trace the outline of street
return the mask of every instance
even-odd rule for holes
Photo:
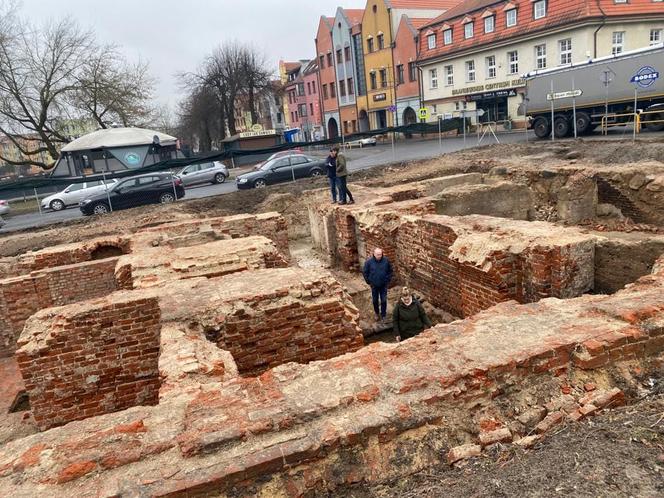
[[[437,139],[429,140],[396,141],[393,152],[390,142],[362,148],[354,148],[345,151],[349,164],[350,171],[356,171],[386,164],[436,157],[442,153],[450,153],[464,149],[464,139],[460,137],[444,137],[440,143]],[[6,219],[7,223],[0,231],[3,233],[51,224],[82,217],[79,209],[74,207],[60,212],[45,212],[41,215],[37,212],[19,215]],[[232,172],[231,177],[226,183],[218,185],[208,185],[196,186],[187,188],[185,199],[195,199],[225,194],[237,190]],[[501,133],[498,136],[501,143],[517,143],[526,141],[526,134],[522,132]],[[471,134],[466,137],[465,147],[469,148],[477,145],[477,136]],[[326,151],[309,151],[305,149],[303,153],[319,157],[325,155]],[[616,139],[625,138],[624,132],[616,130],[611,132],[611,137]],[[490,145],[496,142],[492,136],[485,136],[481,145]],[[584,139],[607,139],[596,133],[591,137],[584,137]],[[528,139],[535,140],[533,134],[529,132]]]

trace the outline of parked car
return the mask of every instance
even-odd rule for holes
[[[362,147],[367,145],[376,146],[377,145],[377,141],[374,135],[370,137],[366,137],[356,140],[344,142],[349,146],[358,146]]]
[[[93,196],[99,192],[105,192],[106,188],[106,183],[110,187],[117,183],[117,179],[108,179],[105,184],[103,180],[98,180],[80,183],[72,184],[67,187],[62,191],[48,196],[41,200],[41,206],[43,210],[48,210],[59,211],[64,209],[69,206],[79,205],[82,200]]]
[[[302,149],[298,148],[295,148],[291,149],[277,152],[273,154],[266,159],[266,162],[280,157],[283,157],[291,155],[299,155],[303,153]]]
[[[82,213],[87,216],[94,214],[105,214],[112,210],[118,210],[143,205],[157,203],[170,203],[185,196],[185,191],[181,179],[174,176],[170,173],[151,173],[132,177],[127,179],[122,179],[112,186],[108,191],[97,192],[92,196],[82,201],[79,206]]]
[[[187,186],[204,183],[214,183],[219,184],[224,183],[229,176],[228,168],[222,162],[216,161],[206,163],[194,164],[185,167],[175,175],[182,180],[183,186]]]
[[[11,209],[8,201],[6,200],[0,200],[0,216],[5,215],[9,213]]]
[[[289,155],[264,162],[257,170],[238,176],[236,182],[238,189],[262,188],[270,184],[291,181],[298,178],[321,176],[325,170],[325,165],[324,160],[303,155]]]

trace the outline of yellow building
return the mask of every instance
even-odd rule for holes
[[[19,162],[29,160],[38,161],[50,166],[56,161],[46,152],[41,152],[37,154],[29,156],[25,155],[21,150],[22,147],[25,150],[31,150],[36,148],[40,148],[44,145],[41,141],[33,140],[28,141],[24,140],[18,140],[22,144],[20,148],[11,140],[6,136],[0,135],[0,166],[12,165],[13,162]],[[30,165],[16,166],[13,168],[16,174],[27,175],[32,175],[40,173],[44,170],[38,166]]]
[[[365,73],[367,86],[366,109],[362,108],[363,100],[358,99],[358,114],[361,118],[367,112],[371,130],[397,125],[396,110],[396,91],[395,74],[392,49],[401,16],[405,14],[413,18],[433,18],[438,16],[451,6],[451,0],[368,0],[365,9],[362,21],[362,33]]]

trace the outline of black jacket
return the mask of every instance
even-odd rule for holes
[[[330,155],[329,155],[326,160],[327,174],[328,178],[336,178],[336,171],[337,165],[336,158],[335,158]]]
[[[398,302],[394,307],[393,314],[393,329],[395,334],[401,336],[402,340],[415,336],[427,328],[431,327],[431,323],[421,303],[414,297],[414,296],[410,305],[405,305],[400,298]]]
[[[374,256],[366,260],[363,270],[363,275],[366,282],[372,287],[381,287],[389,285],[392,278],[393,271],[392,266],[387,257],[383,256],[379,262]]]

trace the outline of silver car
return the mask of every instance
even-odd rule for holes
[[[10,210],[10,206],[8,201],[6,200],[0,200],[0,216],[8,214]]]
[[[216,161],[206,163],[194,164],[185,167],[175,175],[180,178],[185,186],[187,186],[204,183],[214,183],[219,184],[224,183],[229,176],[228,168],[222,163],[218,161]]]
[[[72,184],[62,191],[48,196],[41,200],[41,207],[45,210],[50,209],[54,211],[59,211],[64,209],[69,206],[77,206],[82,200],[97,194],[97,193],[105,190],[105,185],[103,180],[97,180],[82,183]],[[115,179],[105,180],[109,188],[118,181]]]

